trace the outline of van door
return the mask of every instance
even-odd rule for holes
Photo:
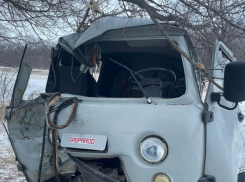
[[[239,171],[239,162],[242,157],[241,155],[243,150],[242,146],[243,142],[242,136],[244,123],[239,121],[238,115],[241,111],[238,107],[233,110],[227,110],[220,107],[216,102],[211,102],[211,93],[216,92],[223,92],[219,89],[210,82],[208,88],[206,97],[205,102],[209,106],[208,110],[213,112],[213,121],[206,123],[206,151],[205,174],[215,177],[217,182],[237,182],[237,175]],[[211,73],[215,80],[219,85],[223,87],[224,70],[226,65],[230,62],[235,61],[233,54],[222,42],[216,41],[213,51],[212,61],[211,66]],[[221,104],[222,104],[228,107],[233,107],[233,103],[226,101],[222,95]]]

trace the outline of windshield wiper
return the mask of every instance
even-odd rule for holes
[[[131,75],[134,79],[142,92],[147,101],[148,104],[151,104],[152,102],[152,101],[148,94],[147,93],[138,81],[136,77],[135,78],[135,74],[142,78],[144,78],[143,76],[135,72],[126,66],[119,62],[110,58],[109,59],[109,60],[115,63],[129,71]]]

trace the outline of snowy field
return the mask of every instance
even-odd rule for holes
[[[23,176],[22,172],[18,172],[17,168],[16,167],[17,162],[15,161],[15,157],[10,144],[6,133],[3,126],[1,124],[0,127],[0,144],[1,148],[0,153],[0,182],[26,182],[25,178]],[[45,91],[45,88],[48,75],[48,71],[46,70],[33,70],[31,75],[27,89],[24,96],[24,99],[32,98]],[[245,103],[240,103],[240,107],[244,115],[245,115]],[[14,75],[12,83],[13,82],[14,82],[16,75]],[[1,74],[1,70],[2,68],[0,66],[0,76]],[[7,101],[8,103],[10,98],[8,98]],[[12,73],[15,70],[11,70]],[[0,113],[0,119],[1,117],[1,111]]]
[[[16,165],[17,163],[15,160],[15,156],[13,152],[12,148],[8,139],[7,133],[6,133],[4,128],[3,125],[0,125],[0,144],[1,148],[0,153],[0,182],[26,182],[26,181],[22,172],[18,172]],[[24,99],[27,99],[31,97],[34,97],[40,93],[44,92],[48,75],[48,71],[46,70],[33,70],[24,96]],[[10,98],[7,98],[8,103]],[[10,71],[14,72],[14,69]],[[13,79],[13,83],[15,79]]]

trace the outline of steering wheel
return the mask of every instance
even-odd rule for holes
[[[150,85],[161,85],[162,83],[161,79],[157,78],[145,78],[141,75],[139,74],[142,73],[153,71],[159,71],[168,72],[174,79],[175,80],[171,83],[175,83],[176,79],[176,74],[171,70],[163,68],[159,68],[157,67],[155,68],[149,68],[140,70],[136,72],[131,73],[134,75],[140,75],[141,77],[141,81],[138,81],[142,84],[143,83],[142,87]],[[130,82],[133,76],[132,75],[128,78],[128,82]]]

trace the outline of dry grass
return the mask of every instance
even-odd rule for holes
[[[0,124],[2,120],[3,121],[4,120],[5,112],[5,106],[0,106]]]

